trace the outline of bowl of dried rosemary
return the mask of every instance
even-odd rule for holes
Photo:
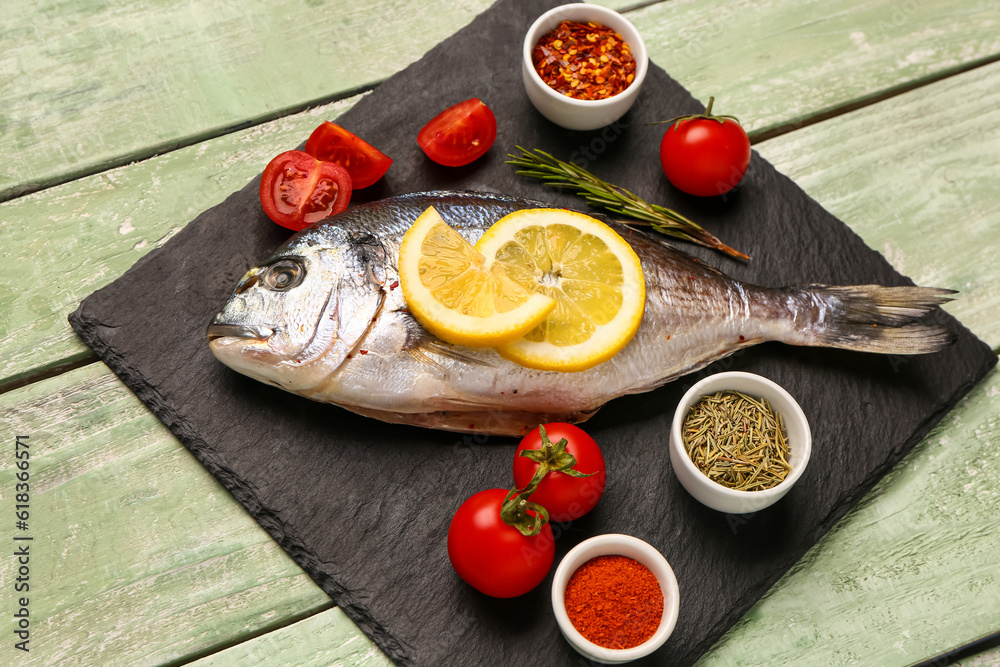
[[[670,460],[677,478],[689,493],[708,507],[731,514],[753,513],[773,504],[783,497],[803,474],[811,455],[811,431],[804,413],[793,397],[775,382],[758,375],[742,372],[723,372],[704,378],[689,389],[678,404],[670,434]]]

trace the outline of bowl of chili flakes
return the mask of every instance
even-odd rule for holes
[[[598,5],[575,3],[556,7],[542,14],[531,26],[525,36],[522,57],[522,77],[528,97],[539,112],[554,123],[570,130],[593,130],[609,125],[625,114],[636,100],[648,70],[648,54],[644,41],[632,23],[615,11]]]

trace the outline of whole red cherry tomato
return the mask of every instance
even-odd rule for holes
[[[352,184],[348,171],[335,163],[318,160],[307,153],[293,150],[281,154],[272,159],[264,170],[260,185],[259,193],[264,212],[277,224],[297,231],[346,209],[352,193]]]
[[[359,189],[371,186],[381,178],[392,164],[392,160],[377,149],[347,130],[333,123],[326,121],[315,129],[305,144],[304,151],[317,159],[337,163],[346,169],[351,176],[353,189]]]
[[[529,484],[541,465],[539,459],[549,461],[548,466],[552,469],[539,482],[535,491],[530,494],[529,499],[545,508],[551,520],[561,522],[571,521],[584,515],[595,506],[602,496],[606,486],[606,469],[602,453],[593,438],[577,426],[558,422],[547,424],[528,433],[521,441],[515,453],[513,471],[515,486],[522,490]],[[560,471],[559,467],[572,466],[565,471]],[[530,452],[531,456],[524,456],[522,452]],[[540,428],[546,430],[544,438]]]
[[[747,170],[751,155],[750,141],[747,134],[737,120],[730,116],[715,116],[710,113],[714,98],[710,98],[705,114],[684,117],[674,120],[663,136],[660,149],[661,165],[668,180],[677,188],[687,193],[698,196],[713,196],[726,193],[738,184]]]
[[[494,142],[497,132],[496,119],[488,107],[478,99],[472,98],[448,108],[430,121],[419,131],[417,142],[430,159],[445,166],[462,166],[470,163],[487,152]]]
[[[554,559],[554,540],[551,527],[546,523],[538,534],[528,537],[515,527],[504,522],[501,516],[502,503],[509,492],[505,489],[489,489],[473,495],[462,504],[454,515],[449,528],[447,546],[450,562],[461,578],[481,592],[492,597],[509,598],[525,594],[541,583],[549,571]]]

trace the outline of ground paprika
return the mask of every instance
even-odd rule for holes
[[[621,555],[606,555],[590,559],[576,570],[569,580],[564,593],[565,607],[572,625],[588,640],[604,648],[623,649],[637,646],[650,638],[658,628],[663,614],[664,600],[662,591],[656,578],[648,568],[635,560]]]

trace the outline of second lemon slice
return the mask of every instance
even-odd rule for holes
[[[399,255],[400,284],[409,310],[426,329],[443,340],[454,344],[483,347],[497,347],[518,338],[538,325],[555,306],[553,299],[524,286],[511,278],[502,264],[490,263],[431,207],[422,213],[402,238]]]
[[[489,265],[503,265],[507,274],[524,287],[552,298],[557,305],[539,324],[520,338],[497,348],[501,355],[522,365],[545,370],[581,371],[608,360],[629,342],[638,330],[644,312],[645,284],[641,263],[631,246],[609,226],[587,215],[560,209],[527,209],[507,215],[492,226],[475,245]]]

